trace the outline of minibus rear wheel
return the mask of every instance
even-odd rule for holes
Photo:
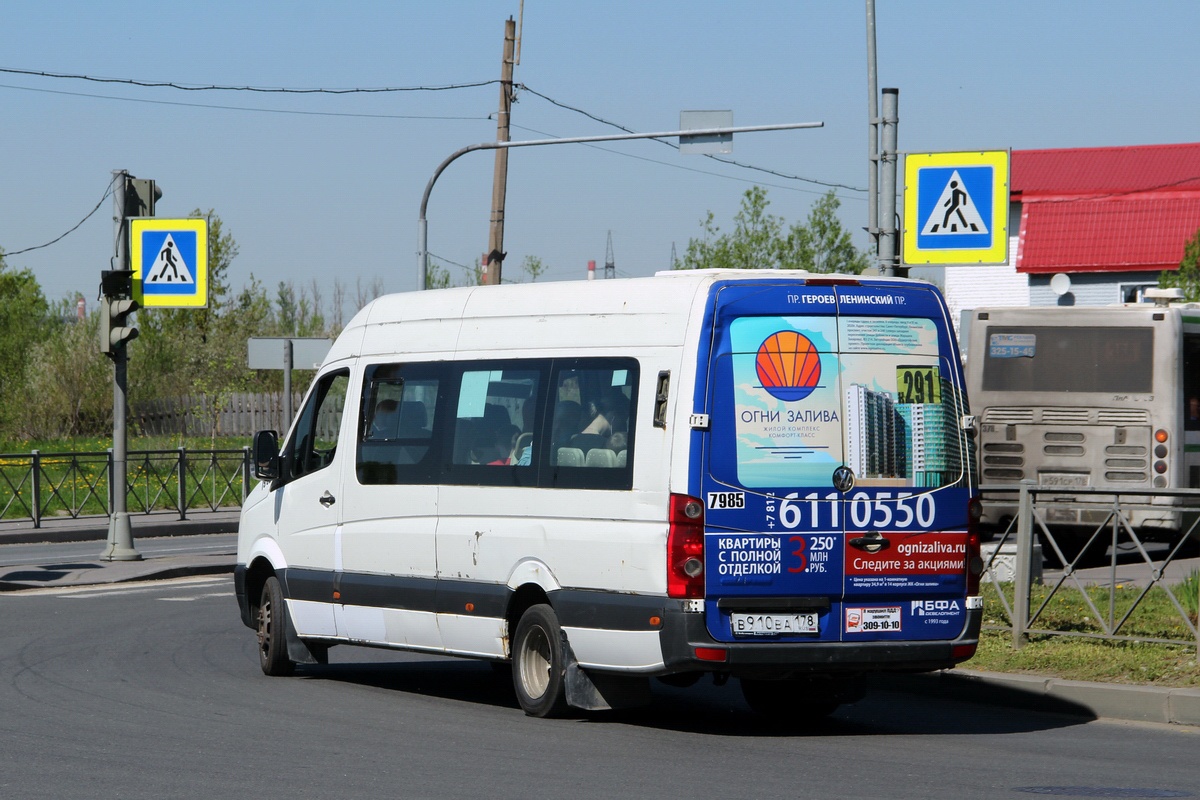
[[[257,615],[257,635],[261,669],[267,676],[288,676],[294,673],[295,663],[288,657],[286,637],[286,608],[281,587],[277,577],[271,575],[264,584]]]
[[[565,697],[565,664],[561,628],[552,608],[546,604],[536,604],[526,610],[517,625],[513,648],[512,669],[514,689],[519,703],[527,715],[537,717],[561,716],[567,709]]]

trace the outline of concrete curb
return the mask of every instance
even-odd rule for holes
[[[1110,719],[1200,726],[1200,689],[1159,687],[1073,681],[1050,677],[975,671],[958,669],[924,675],[888,676],[875,683],[878,688],[950,698],[967,702],[1082,717],[1088,719]]]

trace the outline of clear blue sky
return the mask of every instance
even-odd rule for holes
[[[494,140],[497,85],[442,91],[336,95],[195,91],[0,73],[1,247],[9,253],[47,243],[77,224],[100,200],[115,168],[158,181],[164,190],[159,217],[212,208],[241,247],[230,277],[237,289],[255,275],[272,292],[280,280],[321,287],[327,302],[336,276],[349,290],[380,277],[387,292],[415,288],[417,221],[422,192],[439,161],[463,145]],[[739,135],[732,159],[783,173],[863,189],[867,181],[866,4],[860,0],[796,0],[659,2],[526,0],[517,81],[561,103],[638,131],[675,130],[681,109],[733,109],[735,125],[823,120],[824,129]],[[1185,142],[1200,139],[1197,43],[1200,2],[906,2],[877,0],[879,86],[899,88],[901,151],[1052,148]],[[7,7],[0,68],[186,84],[301,89],[416,87],[491,81],[499,77],[505,18],[518,15],[520,0],[409,2],[43,2]],[[516,275],[526,254],[550,265],[545,280],[582,279],[590,258],[603,265],[610,230],[618,275],[645,275],[668,267],[673,243],[680,255],[710,209],[727,229],[747,187],[767,185],[773,214],[802,220],[824,187],[713,162],[651,142],[523,148],[510,154],[505,275]],[[450,262],[471,263],[486,250],[494,158],[490,151],[463,156],[437,181],[429,208],[429,251]],[[8,256],[9,265],[33,270],[50,300],[81,292],[91,304],[112,252],[111,198],[74,232],[49,247]],[[512,139],[592,135],[615,130],[525,91],[512,113]],[[860,248],[867,248],[865,192],[840,189],[843,220]]]

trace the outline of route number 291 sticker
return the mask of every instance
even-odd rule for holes
[[[743,509],[745,506],[745,496],[744,492],[709,492],[707,495],[707,508],[711,510],[714,509]]]

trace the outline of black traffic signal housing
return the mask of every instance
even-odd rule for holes
[[[126,182],[126,193],[124,207],[124,217],[154,217],[156,200],[161,199],[163,193],[153,179],[140,179],[129,177]]]
[[[132,270],[110,270],[102,271],[101,290],[101,313],[100,352],[112,355],[138,336],[138,329],[132,326],[128,317],[141,306],[132,298]]]

